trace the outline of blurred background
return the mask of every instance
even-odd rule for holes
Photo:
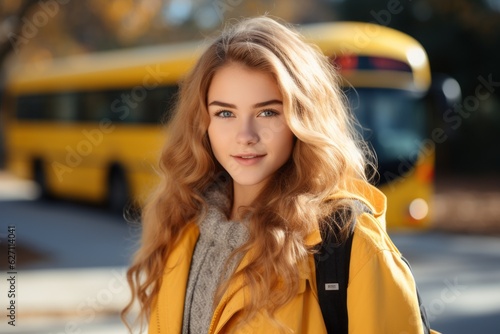
[[[418,41],[428,57],[416,62],[397,54],[414,45],[403,37],[388,32],[386,46],[372,47],[371,43],[385,36],[385,32],[356,25],[351,31],[335,30],[355,42],[353,48],[337,49],[331,57],[352,89],[346,91],[362,124],[373,131],[366,136],[379,156],[379,185],[389,196],[389,232],[396,245],[411,262],[433,327],[444,333],[499,332],[500,326],[500,165],[500,0],[324,0],[302,1],[268,0],[83,0],[0,0],[0,269],[0,294],[9,293],[9,242],[16,245],[16,326],[9,325],[9,311],[1,318],[0,329],[8,333],[126,333],[117,316],[129,296],[123,274],[137,245],[141,225],[124,221],[120,213],[132,194],[138,206],[156,181],[150,172],[163,137],[157,125],[175,96],[177,79],[190,67],[202,47],[200,41],[222,29],[226,23],[242,17],[269,14],[302,27],[319,22],[355,21],[369,22],[400,31]],[[370,71],[386,79],[367,83],[362,71]],[[305,31],[318,40],[329,31]],[[410,80],[418,74],[424,78],[420,87]],[[13,298],[0,301],[2,311]],[[97,164],[109,157],[105,170]],[[430,66],[430,77],[426,79],[426,66]]]

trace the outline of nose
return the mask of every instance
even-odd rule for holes
[[[256,144],[259,140],[259,136],[255,125],[252,119],[246,119],[239,122],[237,131],[236,136],[236,142],[241,145],[251,145]]]

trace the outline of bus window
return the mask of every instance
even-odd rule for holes
[[[110,103],[109,96],[104,92],[94,91],[90,92],[81,93],[80,96],[81,101],[80,106],[79,119],[82,121],[92,121],[90,122],[100,121],[101,119],[109,117]]]
[[[46,110],[45,104],[46,100],[43,95],[25,95],[19,97],[16,110],[16,118],[22,120],[42,120],[45,118],[42,110]]]
[[[107,115],[113,122],[128,123],[142,123],[157,124],[163,121],[167,121],[170,117],[166,115],[170,110],[173,102],[173,98],[177,91],[177,86],[164,86],[149,90],[144,95],[135,95],[129,90],[111,90],[106,92],[107,98],[107,113],[101,112],[101,117]]]
[[[77,112],[77,94],[73,93],[60,93],[60,94],[47,95],[47,103],[45,106],[44,114],[51,120],[56,120],[60,122],[65,122],[76,121],[78,117]]]
[[[377,153],[379,168],[380,182],[385,184],[386,180],[384,176],[388,172],[400,175],[401,163],[415,164],[419,154],[421,144],[426,134],[425,104],[422,99],[410,92],[401,90],[389,89],[359,88],[354,91],[351,89],[346,92],[352,108],[363,128],[364,139],[369,142]]]
[[[170,120],[171,116],[172,107],[175,100],[175,96],[178,90],[178,86],[173,85],[171,86],[165,86],[157,88],[149,92],[147,97],[144,102],[144,112],[142,121],[148,123],[166,123]]]

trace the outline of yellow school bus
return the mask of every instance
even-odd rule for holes
[[[108,203],[113,208],[121,208],[129,197],[141,204],[157,180],[154,165],[167,132],[159,123],[168,123],[169,111],[175,98],[178,82],[192,66],[203,50],[203,43],[191,42],[180,44],[104,52],[53,60],[35,68],[22,65],[11,70],[8,77],[2,109],[8,117],[6,128],[7,165],[9,170],[21,177],[33,179],[39,184],[42,194]],[[428,226],[434,164],[434,146],[426,144],[425,113],[422,98],[430,86],[430,72],[427,56],[421,45],[409,36],[389,28],[367,23],[337,22],[301,26],[300,30],[310,42],[316,44],[338,67],[343,77],[347,95],[362,126],[365,137],[377,152],[379,162],[380,188],[386,193],[389,202],[388,227],[424,227]]]

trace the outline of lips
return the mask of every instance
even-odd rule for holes
[[[239,164],[247,166],[256,164],[260,162],[266,155],[267,154],[240,154],[236,155],[232,155],[233,159],[235,159]]]

